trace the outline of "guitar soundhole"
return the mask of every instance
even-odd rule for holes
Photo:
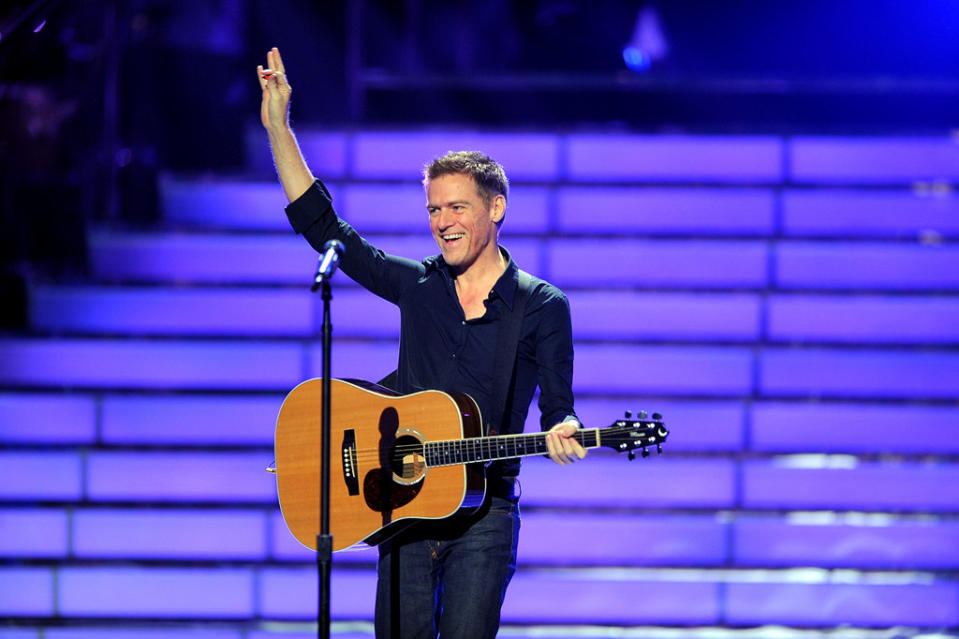
[[[396,439],[390,452],[389,462],[394,481],[402,485],[408,485],[420,482],[425,475],[426,467],[422,441],[411,435],[402,435]]]
[[[426,468],[423,445],[419,438],[410,434],[403,434],[396,438],[391,445],[380,450],[380,467],[370,470],[364,478],[363,495],[367,504],[372,510],[382,513],[383,526],[392,522],[393,511],[406,505],[413,501],[423,487]]]

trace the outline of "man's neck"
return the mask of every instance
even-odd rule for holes
[[[508,265],[508,261],[497,245],[493,245],[494,250],[485,254],[461,271],[454,270],[453,274],[458,286],[466,290],[484,289],[487,293],[505,271]]]
[[[500,276],[506,270],[508,263],[507,259],[497,249],[498,260],[475,261],[469,268],[458,274],[454,273],[454,281],[457,295],[466,320],[475,319],[483,316],[486,311],[485,302]]]

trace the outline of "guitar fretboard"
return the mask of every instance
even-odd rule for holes
[[[498,460],[545,454],[548,452],[545,433],[535,433],[471,438],[465,439],[428,442],[424,445],[424,455],[427,465],[431,467]],[[599,429],[582,429],[572,436],[588,449],[599,446]]]

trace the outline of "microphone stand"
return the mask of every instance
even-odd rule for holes
[[[318,596],[318,624],[317,635],[319,639],[330,639],[330,583],[333,539],[330,530],[329,496],[330,486],[330,466],[331,398],[331,345],[332,327],[330,317],[330,302],[332,298],[329,278],[323,278],[321,283],[323,304],[322,337],[322,376],[321,395],[322,399],[321,422],[321,445],[320,456],[321,464],[319,516],[319,533],[316,538],[317,552]],[[316,290],[316,284],[312,290]]]
[[[330,530],[329,496],[330,492],[331,384],[331,368],[332,326],[330,316],[331,289],[329,281],[334,273],[344,252],[343,243],[333,238],[324,245],[311,288],[312,293],[322,288],[323,309],[322,332],[322,367],[321,398],[322,404],[321,417],[320,462],[321,469],[319,501],[319,532],[316,537],[318,589],[317,635],[319,639],[330,639],[330,582],[333,540]]]

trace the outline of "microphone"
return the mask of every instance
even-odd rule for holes
[[[328,280],[334,274],[345,251],[344,245],[339,240],[334,239],[327,241],[323,248],[323,253],[320,255],[316,272],[314,276],[314,283],[311,290],[315,292],[320,287],[323,282]]]

